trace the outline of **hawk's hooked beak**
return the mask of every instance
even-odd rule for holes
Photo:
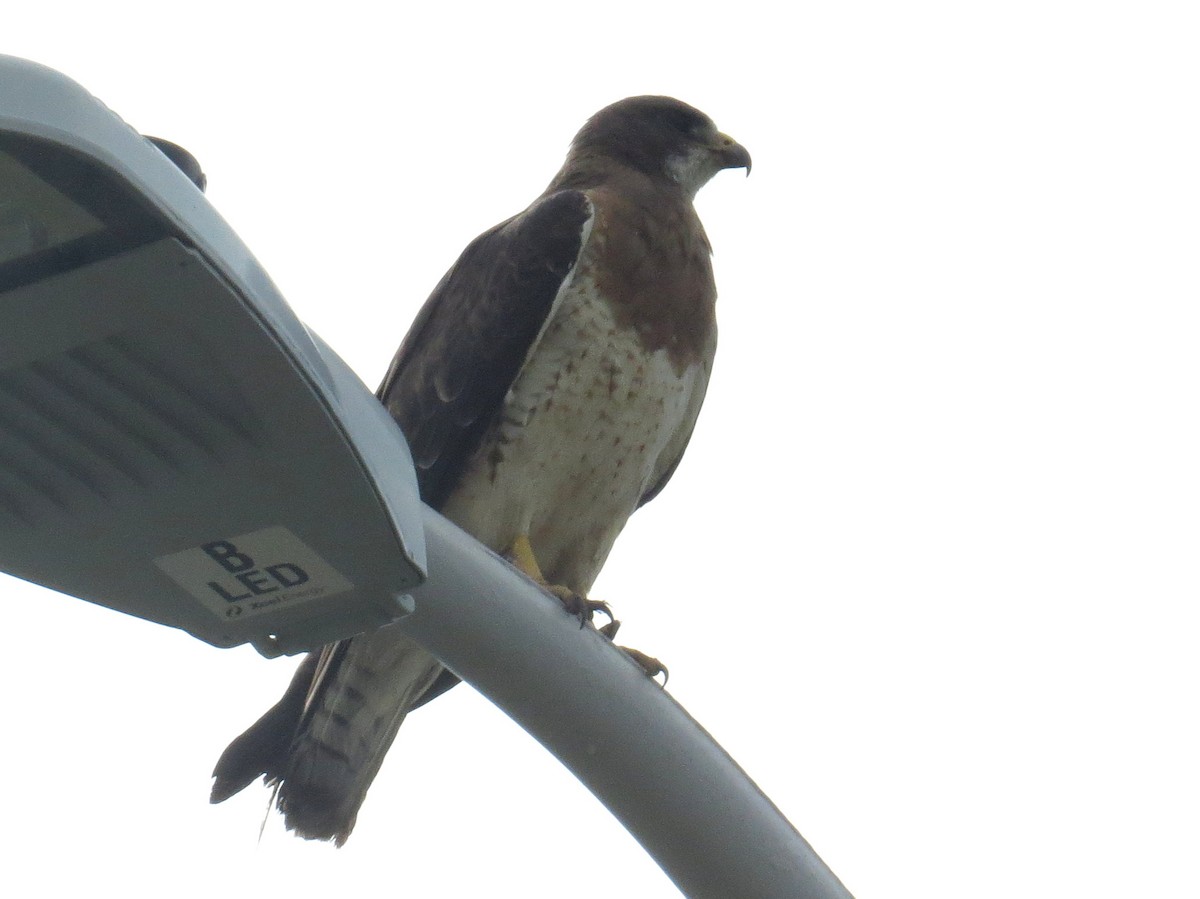
[[[721,163],[721,169],[734,168],[745,168],[748,176],[750,172],[752,163],[751,157],[747,149],[725,133],[718,133],[714,150]]]

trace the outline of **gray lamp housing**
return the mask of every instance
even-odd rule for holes
[[[218,647],[250,642],[266,655],[298,652],[388,623],[412,608],[405,594],[425,578],[425,542],[415,475],[403,436],[374,397],[338,356],[296,318],[258,263],[191,181],[166,156],[75,83],[53,70],[13,57],[0,57],[0,348],[0,569],[55,590],[185,631]]]

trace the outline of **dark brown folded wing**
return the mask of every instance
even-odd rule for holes
[[[578,260],[592,207],[586,195],[578,191],[562,191],[543,197],[519,215],[487,231],[470,244],[435,289],[419,313],[377,393],[406,436],[416,464],[421,497],[434,508],[439,508],[459,479],[488,428],[499,413],[506,394],[537,340],[561,287]]]

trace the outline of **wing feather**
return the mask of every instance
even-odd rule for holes
[[[443,278],[420,311],[377,393],[405,434],[416,462],[421,496],[437,509],[458,481],[541,332],[565,281],[569,278],[580,255],[593,212],[591,203],[582,191],[560,191],[541,198],[521,214],[494,227],[473,241]]]

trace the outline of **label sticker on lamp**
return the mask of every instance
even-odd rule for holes
[[[280,606],[328,596],[353,589],[352,584],[286,527],[274,526],[245,534],[212,540],[201,545],[154,559],[155,565],[217,615],[229,619],[276,610]]]

